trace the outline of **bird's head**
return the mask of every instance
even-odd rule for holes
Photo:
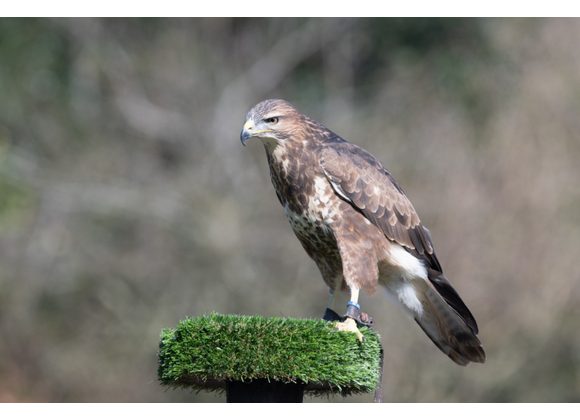
[[[248,141],[253,138],[259,138],[264,144],[276,145],[285,141],[295,134],[297,129],[297,123],[301,116],[297,109],[287,101],[280,99],[268,99],[257,104],[248,112],[244,126],[240,135],[241,142],[245,146]]]

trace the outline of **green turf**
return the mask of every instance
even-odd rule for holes
[[[164,329],[161,335],[158,376],[162,384],[214,390],[223,389],[227,380],[240,380],[265,379],[286,382],[302,382],[306,384],[306,391],[313,393],[338,392],[345,394],[373,391],[377,383],[379,376],[380,338],[372,329],[360,328],[365,340],[360,343],[353,333],[337,331],[331,323],[322,320],[213,314],[204,316],[182,320],[175,329]]]

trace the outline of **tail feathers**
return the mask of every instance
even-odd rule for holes
[[[427,287],[417,292],[418,297],[422,305],[422,312],[415,315],[415,320],[427,335],[443,353],[447,354],[454,362],[460,365],[466,365],[470,362],[484,363],[486,358],[485,353],[478,338],[477,339],[476,333],[456,311],[431,287]]]

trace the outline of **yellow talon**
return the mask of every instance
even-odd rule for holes
[[[346,320],[342,322],[338,322],[335,324],[336,328],[340,331],[345,331],[354,333],[357,337],[357,339],[361,342],[363,341],[363,337],[362,333],[358,330],[355,320],[351,318],[347,318]]]

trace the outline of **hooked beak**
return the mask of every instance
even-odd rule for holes
[[[245,146],[248,140],[254,137],[262,137],[263,134],[273,131],[269,129],[256,129],[252,120],[248,120],[244,125],[240,137],[241,143]]]
[[[243,146],[246,146],[247,141],[253,136],[253,122],[249,119],[244,125],[240,135],[240,139]]]

